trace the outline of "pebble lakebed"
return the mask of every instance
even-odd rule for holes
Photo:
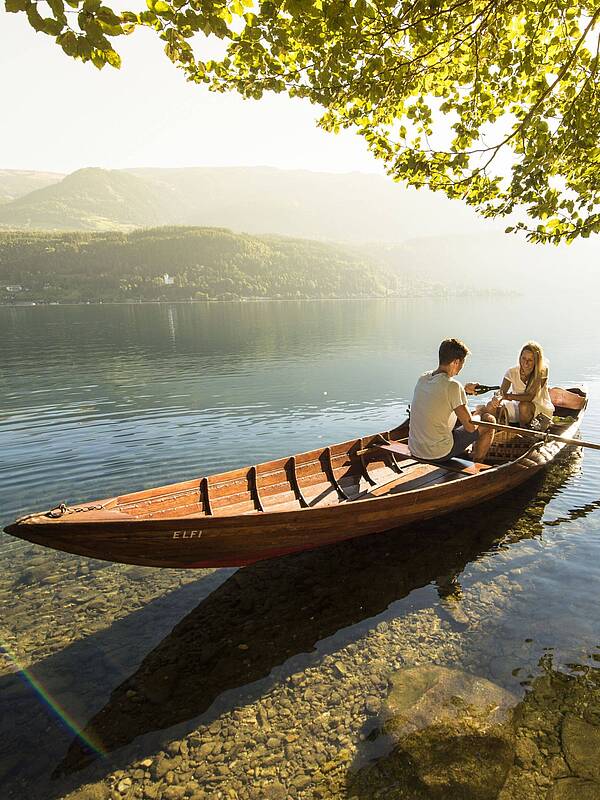
[[[326,614],[331,583],[345,571],[320,574],[313,554],[245,570],[163,571],[89,561],[17,543],[12,544],[11,567],[1,578],[0,599],[4,608],[2,638],[9,655],[1,675],[0,769],[5,775],[5,796],[78,800],[269,798],[429,799],[451,796],[511,800],[585,800],[600,797],[600,772],[595,755],[600,744],[600,654],[583,645],[567,599],[562,597],[523,627],[513,621],[527,615],[534,586],[530,576],[545,557],[540,538],[556,529],[540,524],[543,508],[567,477],[580,469],[576,457],[551,469],[528,503],[500,526],[500,536],[485,539],[446,571],[444,556],[390,592],[388,605],[340,615],[327,626],[301,631],[303,605],[286,612],[295,594],[325,599],[305,607],[306,615]],[[457,747],[456,729],[435,740],[440,762],[453,755],[443,785],[433,765],[419,762],[418,749],[389,734],[389,698],[397,676],[407,669],[431,670],[431,666],[482,679],[515,699],[501,738],[502,747],[489,756],[494,779],[475,786],[468,748]],[[40,692],[15,672],[31,668],[31,675],[82,725],[98,712],[99,730],[115,732],[111,758],[89,758],[87,749],[42,701]],[[185,706],[188,689],[203,679],[196,657],[214,672],[225,669],[211,649],[195,651],[185,642],[216,638],[222,621],[222,638],[229,648],[225,677],[215,676],[211,688],[189,702],[189,715],[179,709],[161,717],[157,735],[144,715],[148,704],[164,709]],[[390,535],[338,548],[329,561],[346,561],[346,574],[370,556],[382,563],[403,534]],[[442,553],[457,550],[455,522],[439,521],[431,528]],[[169,652],[178,651],[176,686],[163,695],[155,682],[169,664]],[[485,715],[472,714],[469,697],[460,698],[469,712],[457,722],[486,739]],[[438,689],[449,710],[457,706],[451,680],[445,693],[442,675]],[[276,639],[260,639],[261,619],[265,626],[289,628]],[[483,530],[494,520],[472,512],[465,519]],[[67,752],[76,768],[52,778]],[[392,552],[389,581],[407,563]],[[571,534],[585,524],[577,515],[568,520]],[[412,534],[416,548],[426,526]],[[205,607],[204,616],[193,620],[194,609]],[[270,580],[274,597],[267,601]],[[351,582],[346,593],[357,594]]]

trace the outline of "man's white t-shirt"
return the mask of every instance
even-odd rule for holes
[[[457,420],[454,409],[467,403],[466,393],[461,383],[444,372],[437,373],[427,372],[420,377],[416,385],[411,406],[408,445],[411,452],[416,458],[431,459],[441,459],[448,455],[453,446],[452,432]]]

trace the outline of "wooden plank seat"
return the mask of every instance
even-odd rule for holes
[[[465,459],[455,458],[439,461],[420,459],[411,454],[407,444],[400,442],[383,444],[383,442],[373,444],[372,447],[388,452],[394,453],[398,456],[421,463],[430,464],[449,471],[454,472],[462,473],[466,475],[473,475],[492,467],[482,463],[469,461]]]

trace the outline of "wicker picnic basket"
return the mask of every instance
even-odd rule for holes
[[[515,428],[510,431],[499,430],[495,432],[494,440],[485,458],[486,463],[495,464],[513,460],[521,456],[531,445],[531,438],[525,436],[520,432],[519,428]],[[504,406],[500,406],[497,415],[497,423],[504,425],[509,425],[510,423],[507,410]]]

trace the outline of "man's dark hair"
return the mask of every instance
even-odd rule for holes
[[[470,353],[470,351],[464,343],[455,338],[443,340],[439,348],[439,361],[440,365],[446,365],[457,359],[464,360]]]

